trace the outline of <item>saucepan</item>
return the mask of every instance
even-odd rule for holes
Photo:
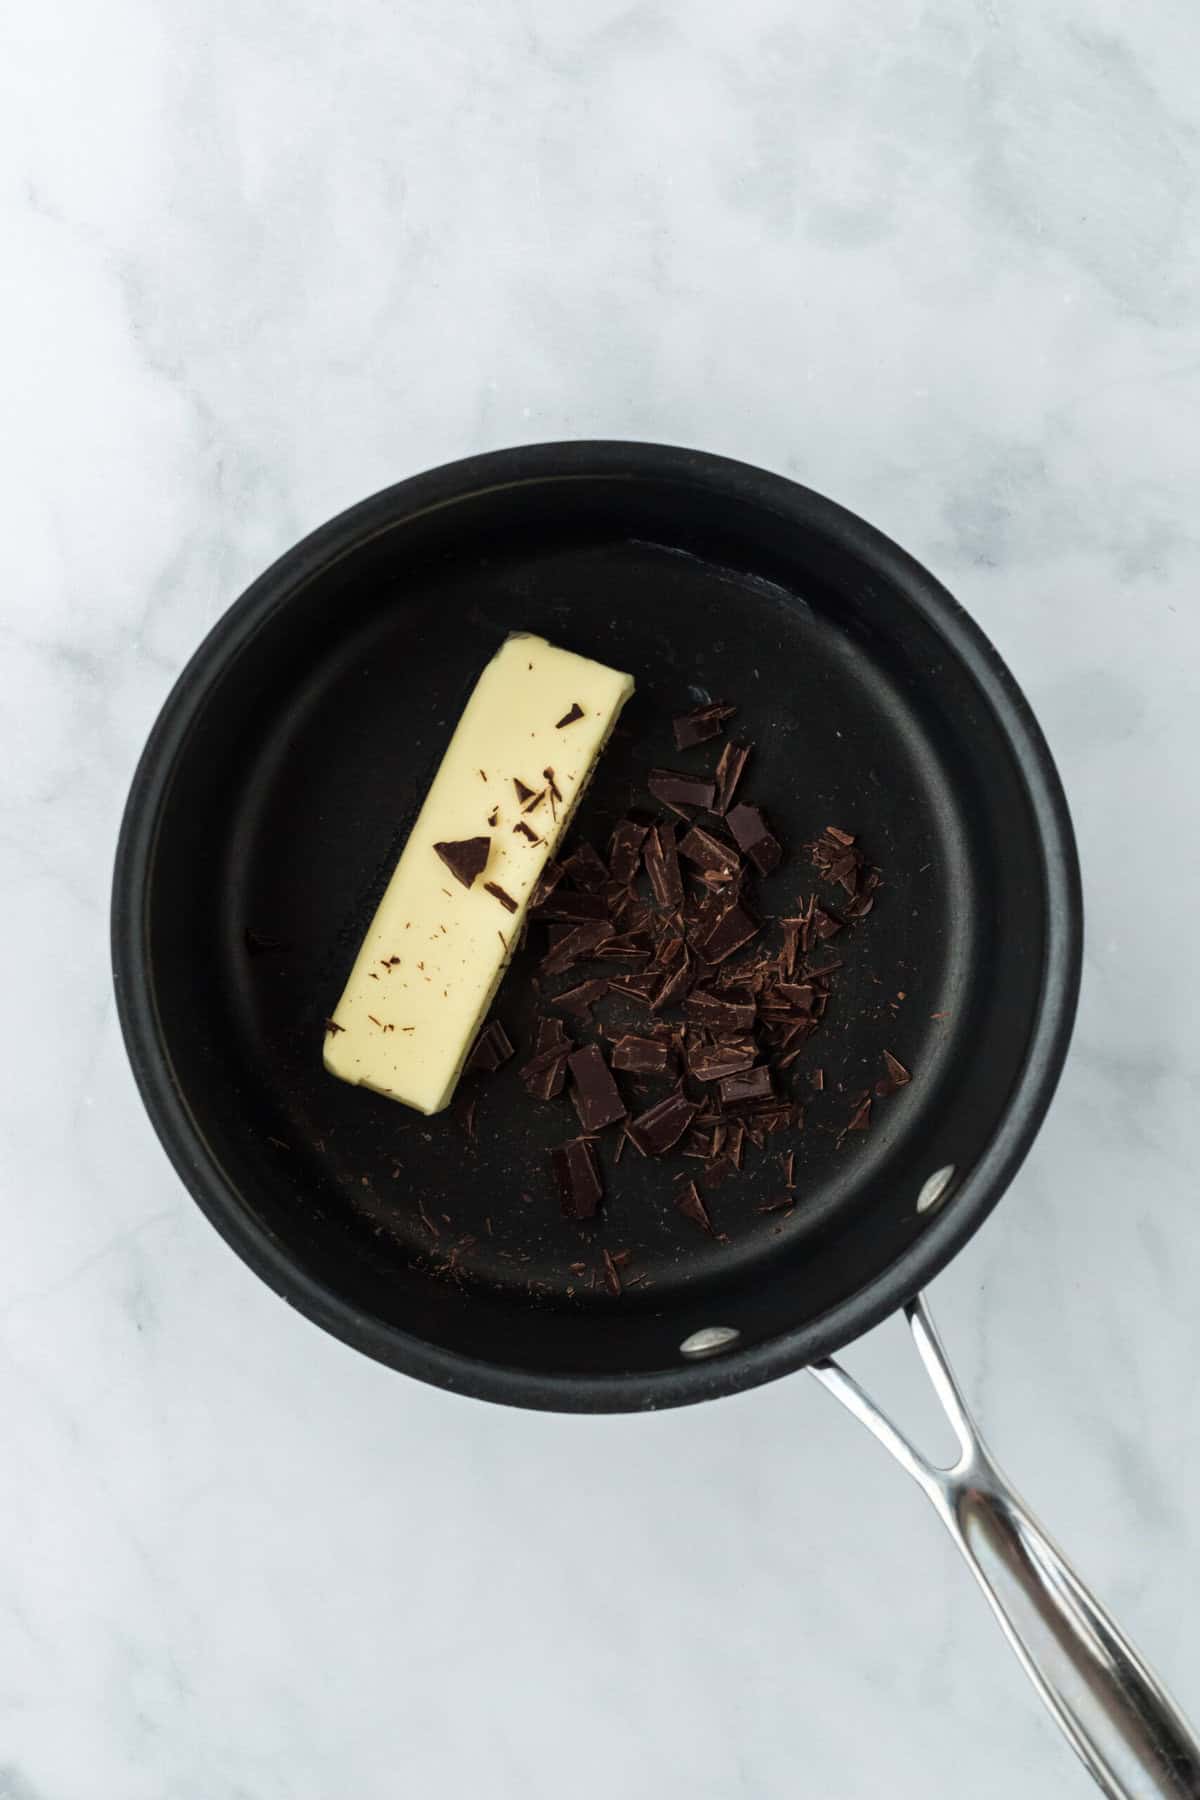
[[[967,614],[913,558],[844,508],[783,478],[707,454],[643,444],[575,441],[500,451],[419,475],[357,505],[294,547],[229,609],[186,667],[153,729],[132,786],[117,853],[112,921],[116,990],[129,1056],[151,1119],[187,1188],[233,1249],[288,1302],[347,1343],[408,1375],[494,1402],[580,1412],[646,1410],[718,1398],[807,1366],[921,1485],[968,1561],[1041,1696],[1105,1793],[1128,1797],[1200,1795],[1200,1751],[1187,1723],[1000,1474],[969,1415],[920,1294],[990,1213],[1041,1124],[1067,1049],[1079,981],[1082,922],[1077,861],[1065,802],[1045,741],[1011,674]],[[514,1061],[475,1083],[469,1106],[429,1119],[331,1079],[322,1068],[322,1028],[478,671],[509,631],[526,630],[635,674],[637,685],[573,828],[602,843],[652,764],[671,765],[670,714],[710,699],[736,701],[778,838],[796,847],[831,823],[856,835],[884,878],[823,1033],[824,1085],[795,1140],[794,1204],[772,1211],[776,1158],[762,1155],[712,1197],[711,1236],[679,1217],[657,1159],[625,1158],[596,1221],[564,1219],[549,1182],[548,1148],[571,1133],[554,1106],[530,1106]],[[902,1308],[962,1450],[953,1468],[933,1468],[833,1359],[839,1348]],[[837,1103],[877,1072],[881,1036],[912,1078],[856,1133],[837,1130]],[[536,966],[518,954],[498,1007],[512,1041],[528,1041],[537,1015]],[[580,1279],[602,1250],[620,1245],[627,1281]]]

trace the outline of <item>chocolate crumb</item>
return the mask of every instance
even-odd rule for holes
[[[591,1143],[585,1138],[578,1138],[552,1150],[551,1159],[559,1190],[562,1209],[565,1216],[585,1220],[594,1216],[604,1193]]]
[[[569,711],[556,724],[556,729],[561,729],[576,721],[584,716],[584,709],[577,703],[573,703]]]
[[[709,703],[695,708],[688,713],[674,718],[672,724],[676,748],[681,750],[693,747],[720,734],[728,720],[736,714],[736,707],[717,703]]]
[[[501,903],[510,913],[518,912],[518,903],[496,882],[485,882],[484,889]]]

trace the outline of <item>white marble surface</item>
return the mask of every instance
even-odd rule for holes
[[[804,1377],[713,1407],[636,1420],[530,1417],[442,1396],[370,1365],[288,1311],[228,1253],[174,1179],[134,1097],[108,991],[105,890],[121,803],[140,743],[176,672],[205,629],[265,561],[340,507],[410,471],[481,448],[568,435],[640,436],[705,446],[799,475],[901,538],[964,598],[1023,680],[1059,756],[1081,837],[1091,921],[1082,1014],[1067,1078],[1036,1150],[1000,1212],[936,1287],[937,1311],[990,1436],[1043,1515],[1194,1712],[1200,1713],[1199,1217],[1192,1151],[1200,1068],[1196,1039],[1198,529],[1200,31],[1192,1],[740,0],[441,1],[43,0],[0,19],[2,542],[3,1239],[0,1260],[0,1793],[7,1800],[609,1799],[1054,1799],[1091,1790],[1051,1731],[923,1500]],[[885,1333],[855,1359],[888,1390],[898,1338]]]

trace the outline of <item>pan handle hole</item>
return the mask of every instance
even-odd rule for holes
[[[709,1357],[725,1351],[740,1339],[741,1333],[737,1328],[725,1326],[712,1326],[697,1330],[684,1339],[679,1347],[680,1353],[691,1360]]]
[[[916,1209],[919,1214],[927,1214],[936,1210],[945,1200],[956,1172],[955,1165],[946,1165],[927,1178],[920,1190],[917,1198]]]

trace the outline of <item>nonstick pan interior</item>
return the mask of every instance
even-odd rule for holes
[[[580,1409],[656,1405],[727,1391],[835,1349],[902,1300],[948,1259],[996,1199],[1041,1118],[1066,1044],[1078,970],[1078,896],[1069,829],[1044,745],[995,655],[932,580],[878,535],[818,497],[740,466],[645,446],[546,446],[455,466],[375,497],[291,552],[217,627],[167,704],[135,782],[118,861],[114,921],[118,991],[133,1062],[158,1130],[200,1203],[243,1256],[286,1296],[349,1341],[412,1373],[491,1397]],[[784,913],[815,884],[802,844],[831,823],[855,832],[886,880],[874,913],[856,931],[828,1018],[795,1071],[807,1122],[707,1198],[724,1243],[706,1238],[671,1205],[680,1163],[603,1155],[609,1200],[593,1226],[561,1218],[546,1152],[578,1129],[569,1102],[531,1103],[512,1063],[497,1074],[467,1076],[452,1111],[429,1120],[323,1073],[321,1028],[474,679],[505,633],[524,628],[634,673],[638,687],[581,808],[572,835],[604,845],[652,766],[709,767],[719,745],[676,753],[669,716],[708,696],[737,703],[736,733],[756,746],[742,794],[765,805],[789,856],[759,890],[768,912]],[[508,973],[495,1011],[522,1052],[532,1046],[537,948],[532,940]],[[854,1094],[877,1079],[885,1046],[914,1072],[912,1084],[876,1108],[871,1130],[837,1142]],[[592,1275],[603,1247],[630,1250],[632,1284],[616,1299]],[[726,1356],[691,1364],[679,1345],[713,1325],[739,1333]],[[778,1151],[795,1150],[798,1203],[789,1215],[757,1211],[783,1192]],[[940,1207],[917,1209],[931,1175],[953,1167]],[[812,1093],[806,1071],[824,1067],[825,1092]]]

